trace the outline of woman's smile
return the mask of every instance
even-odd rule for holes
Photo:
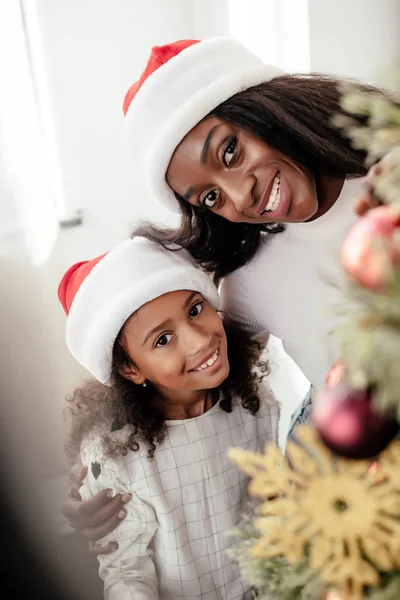
[[[291,203],[291,197],[288,186],[286,184],[285,178],[279,170],[278,172],[268,186],[261,200],[260,206],[257,212],[258,216],[267,216],[275,221],[279,221],[284,219],[290,211]]]

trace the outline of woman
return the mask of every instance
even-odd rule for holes
[[[330,367],[337,357],[337,351],[329,335],[335,324],[334,306],[342,301],[337,257],[345,235],[354,221],[353,199],[362,192],[362,179],[366,173],[364,152],[353,148],[348,140],[333,125],[333,116],[342,113],[338,80],[320,75],[285,75],[277,68],[265,64],[234,39],[217,38],[200,42],[184,41],[153,49],[147,66],[139,81],[130,88],[124,102],[127,136],[132,164],[157,202],[182,215],[181,227],[175,231],[153,230],[153,238],[168,245],[174,242],[186,248],[203,267],[221,280],[222,305],[237,322],[253,333],[268,332],[281,339],[286,350],[315,387],[321,386]],[[100,496],[90,504],[68,503],[66,512],[89,539],[96,539],[113,527],[121,500]],[[84,474],[82,470],[69,492],[76,497]],[[366,93],[379,91],[359,85]]]
[[[337,257],[345,234],[354,221],[353,200],[361,187],[361,179],[366,173],[364,152],[353,148],[331,121],[340,112],[338,82],[328,77],[285,75],[275,67],[267,66],[234,39],[218,38],[199,42],[185,41],[153,49],[148,65],[140,80],[130,88],[125,99],[126,127],[131,163],[142,176],[154,199],[168,209],[182,214],[182,224],[177,232],[155,232],[155,238],[185,246],[202,266],[224,280],[221,289],[223,305],[234,318],[253,333],[267,331],[282,340],[284,347],[314,386],[321,386],[336,355],[335,348],[327,339],[335,321],[326,309],[340,300],[340,294],[328,281],[338,282]]]

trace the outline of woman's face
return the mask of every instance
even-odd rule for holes
[[[186,201],[195,206],[208,208],[229,221],[260,224],[275,222],[289,223],[307,221],[314,216],[318,208],[315,180],[311,172],[278,151],[273,149],[252,134],[216,117],[208,117],[191,130],[175,150],[167,170],[166,179],[169,186]]]
[[[222,321],[219,315],[199,293],[182,290],[168,293],[144,305],[129,318],[123,327],[121,342],[123,347],[134,363],[129,378],[138,384],[149,381],[164,395],[170,398],[176,396],[178,400],[182,393],[217,388],[229,375],[229,365],[227,355],[227,341]]]

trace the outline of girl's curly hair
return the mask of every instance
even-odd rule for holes
[[[104,453],[113,458],[124,456],[130,451],[138,451],[140,443],[147,443],[149,459],[153,457],[157,446],[164,440],[167,428],[161,411],[152,405],[153,390],[151,384],[145,387],[137,385],[121,376],[119,372],[119,367],[132,362],[120,343],[120,334],[114,344],[113,355],[112,386],[106,386],[95,380],[89,380],[76,390],[68,400],[70,413],[72,417],[72,425],[66,445],[67,454],[73,461],[78,453],[82,438],[95,429],[101,433]],[[221,397],[219,401],[222,411],[231,412],[235,401],[252,414],[256,414],[260,407],[259,383],[268,372],[268,364],[260,360],[261,346],[244,331],[224,322],[228,345],[229,375],[217,391]],[[126,425],[130,426],[130,434],[122,438],[114,432]]]

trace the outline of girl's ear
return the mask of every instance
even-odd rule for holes
[[[145,377],[143,377],[138,368],[132,363],[129,364],[125,363],[117,367],[118,371],[121,376],[126,379],[138,385],[142,385],[146,382]]]

